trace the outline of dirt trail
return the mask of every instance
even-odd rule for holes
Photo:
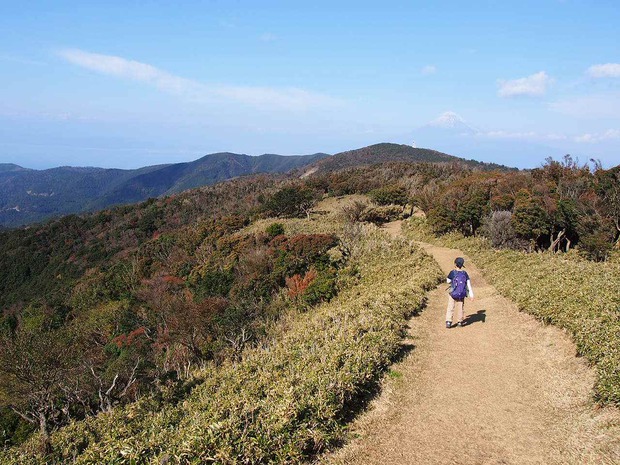
[[[565,334],[556,328],[542,325],[498,294],[494,287],[488,284],[474,264],[466,258],[466,270],[470,275],[476,299],[466,301],[466,313],[473,322],[462,328],[446,329],[444,320],[447,298],[445,283],[430,293],[427,308],[410,322],[410,338],[406,342],[416,347],[404,360],[393,366],[379,397],[373,401],[371,408],[354,422],[350,442],[335,453],[323,458],[322,463],[343,464],[620,464],[620,415],[617,409],[595,409],[591,402],[594,373],[582,360],[575,357],[575,347]],[[454,257],[463,255],[461,251],[422,244],[428,253],[432,254],[446,274],[452,269]],[[388,224],[386,228],[391,235],[400,235],[400,222]]]

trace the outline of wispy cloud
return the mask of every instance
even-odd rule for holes
[[[541,96],[545,94],[549,85],[553,82],[553,79],[548,76],[546,72],[542,71],[526,77],[512,80],[498,80],[498,95],[502,97],[531,96]]]
[[[489,131],[482,131],[475,133],[475,137],[479,138],[488,139],[523,140],[533,142],[559,142],[563,141],[579,143],[597,143],[616,139],[620,139],[620,130],[616,129],[609,129],[602,132],[573,135],[558,133],[541,133],[533,131],[519,132],[501,130]]]
[[[435,65],[425,65],[421,70],[421,74],[424,75],[431,75],[436,73],[437,69]]]
[[[284,88],[212,85],[174,75],[149,64],[114,56],[92,53],[77,49],[65,49],[57,52],[58,56],[70,63],[99,73],[123,79],[127,79],[151,85],[165,92],[199,101],[203,100],[208,101],[216,99],[223,99],[249,105],[267,107],[274,107],[291,110],[302,110],[314,107],[334,106],[340,104],[339,100],[326,95],[294,87]]]
[[[492,131],[480,131],[475,134],[475,137],[486,139],[524,140],[529,141],[545,142],[562,141],[570,139],[569,135],[558,133],[540,133],[533,131],[522,131],[524,132],[516,131],[494,130]]]
[[[588,133],[574,137],[573,140],[579,143],[595,143],[607,141],[609,140],[620,139],[620,130],[616,129],[610,129],[602,133]]]
[[[609,77],[616,78],[620,77],[620,63],[607,63],[605,64],[600,64],[594,65],[588,68],[587,73],[590,77],[597,78],[604,78]]]
[[[148,83],[162,90],[176,94],[196,92],[200,88],[200,84],[194,81],[173,75],[148,64],[115,56],[98,54],[87,52],[77,49],[66,49],[58,52],[59,56],[72,64],[107,75]]]

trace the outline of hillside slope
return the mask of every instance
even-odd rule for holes
[[[39,463],[40,442],[10,408],[17,406],[49,417],[52,432],[49,463],[143,463],[156,458],[168,463],[206,462],[217,456],[217,463],[299,463],[338,440],[351,411],[363,408],[360,397],[367,395],[392,355],[398,353],[405,316],[423,302],[423,290],[438,282],[435,264],[406,240],[389,240],[369,225],[358,224],[362,213],[383,211],[361,196],[387,185],[406,190],[420,203],[436,207],[451,197],[441,187],[462,189],[465,208],[454,220],[468,221],[498,201],[508,205],[504,194],[560,179],[563,185],[589,185],[585,199],[601,198],[600,216],[608,215],[605,191],[613,192],[614,173],[590,171],[577,167],[552,164],[537,172],[483,172],[455,164],[394,162],[325,173],[300,181],[289,175],[254,175],[94,214],[73,215],[41,225],[0,233],[0,443],[24,446],[0,456],[0,463],[11,463],[8,457],[18,454],[12,463]],[[538,296],[525,303],[539,311],[558,295],[545,288],[541,277],[562,276],[561,282],[546,279],[554,288],[581,289],[585,303],[548,309],[552,321],[586,329],[581,346],[597,350],[603,374],[618,374],[617,329],[617,295],[600,288],[614,278],[618,268],[593,262],[585,269],[573,253],[557,255],[558,270],[550,272],[519,264],[535,281],[518,280]],[[527,358],[536,373],[545,368],[546,357],[536,357],[530,344],[505,338],[518,333],[520,323],[484,298],[486,291],[471,267],[478,305],[490,316],[485,325],[472,325],[462,339],[447,340],[430,353],[442,360],[461,342],[484,343],[465,350],[472,360],[455,357],[452,365],[470,385],[510,367],[510,360],[495,367],[492,352],[513,344],[508,354]],[[269,219],[273,199],[293,188],[322,199],[308,217]],[[26,395],[49,392],[17,382],[15,367],[32,367],[33,380],[50,373],[57,401],[43,410]],[[501,411],[494,419],[513,411],[516,425],[532,410],[515,402],[487,395]],[[461,413],[480,413],[486,405],[476,389],[443,424]],[[431,320],[444,315],[436,298],[427,320],[441,338],[446,332],[442,320],[436,329]],[[608,390],[617,402],[620,377],[605,377]],[[526,373],[528,398],[535,397],[540,384]],[[543,201],[533,200],[525,205],[553,204],[555,188]],[[599,274],[592,287],[573,278]],[[600,303],[609,319],[599,319],[592,309]],[[300,324],[293,336],[290,318],[315,325]],[[433,400],[445,401],[441,390],[434,391]],[[484,374],[467,381],[467,375],[482,369]],[[446,381],[445,365],[434,361]],[[406,213],[390,208],[390,218]],[[517,437],[514,444],[527,444],[528,438]],[[544,254],[529,254],[526,264]],[[416,341],[416,353],[423,354],[421,341]],[[503,426],[501,443],[510,436]],[[113,385],[107,400],[99,397]],[[466,249],[480,266],[488,266]],[[495,447],[491,458],[505,451]],[[488,252],[497,259],[505,253]],[[568,263],[572,273],[562,273]],[[480,196],[479,186],[489,187]],[[502,276],[517,276],[514,270]]]
[[[147,198],[177,193],[189,189],[217,183],[217,182],[245,175],[260,173],[283,173],[307,165],[327,156],[326,154],[318,154],[303,156],[286,156],[267,154],[255,157],[225,152],[211,154],[192,162],[169,165],[133,177],[90,204],[90,209],[100,209],[114,204],[138,202]]]
[[[333,299],[309,308],[299,308],[294,300],[284,294],[274,304],[284,312],[280,320],[269,325],[262,339],[244,349],[239,358],[219,363],[206,363],[174,391],[170,387],[157,396],[144,396],[138,401],[69,425],[52,433],[50,455],[41,457],[36,436],[19,448],[0,452],[0,463],[12,464],[67,463],[239,463],[301,463],[341,437],[341,425],[359,400],[374,386],[379,374],[399,352],[405,316],[419,309],[424,300],[424,292],[437,282],[439,270],[431,258],[405,241],[392,241],[372,226],[365,226],[345,241],[350,263],[341,265],[339,293]],[[319,217],[312,220],[282,220],[287,231],[300,226],[305,232],[291,237],[292,243],[309,251],[307,239],[319,229],[337,232],[343,228],[339,220],[342,203],[329,199],[317,207]],[[233,243],[246,242],[256,235],[240,231]],[[274,243],[284,241],[286,236],[277,236]],[[207,237],[205,246],[215,242]],[[243,267],[250,263],[242,258]]]

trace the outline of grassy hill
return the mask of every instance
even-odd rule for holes
[[[388,143],[381,143],[358,149],[339,153],[331,157],[323,159],[312,165],[306,171],[321,173],[339,170],[345,168],[356,167],[389,162],[424,163],[458,163],[474,169],[491,170],[507,170],[512,168],[494,164],[480,162],[473,160],[467,160],[430,149],[418,148],[407,145]]]

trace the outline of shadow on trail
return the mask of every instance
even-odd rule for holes
[[[466,316],[464,319],[465,324],[468,325],[478,322],[485,323],[486,319],[486,310],[482,309],[484,310],[480,310],[475,314],[471,314]]]

